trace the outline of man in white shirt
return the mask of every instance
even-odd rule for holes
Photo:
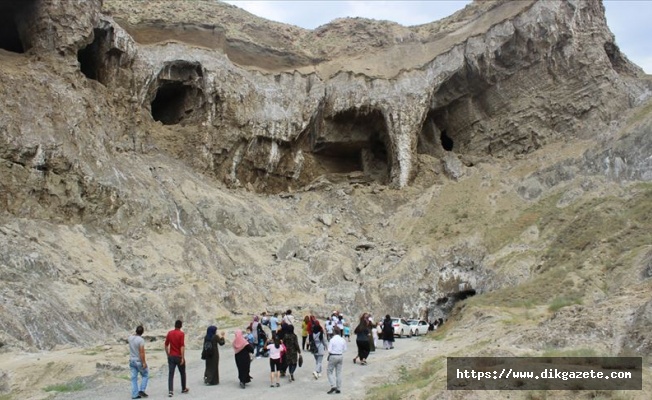
[[[347,349],[347,342],[342,338],[340,329],[336,326],[333,329],[334,337],[329,341],[328,348],[328,364],[327,371],[328,379],[331,389],[327,392],[328,394],[341,393],[343,356]]]
[[[284,323],[287,325],[293,325],[294,320],[294,316],[292,314],[292,310],[290,309],[288,309],[282,319],[282,323]]]

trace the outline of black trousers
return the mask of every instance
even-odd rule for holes
[[[180,356],[168,356],[169,375],[168,378],[168,388],[171,393],[173,390],[173,381],[176,367],[177,369],[178,367],[181,380],[182,391],[186,389],[186,367],[185,362],[182,366]]]

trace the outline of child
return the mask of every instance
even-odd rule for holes
[[[350,342],[350,328],[348,324],[347,323],[344,327],[344,336],[347,341]]]
[[[246,329],[246,333],[244,336],[244,337],[248,342],[250,344],[254,347],[255,347],[255,339],[251,330],[251,327],[247,327]]]

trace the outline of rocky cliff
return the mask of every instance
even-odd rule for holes
[[[515,348],[565,347],[577,342],[617,354],[649,348],[649,306],[637,292],[650,293],[651,121],[650,80],[618,50],[599,1],[478,1],[445,20],[414,27],[361,19],[340,19],[311,31],[263,20],[220,2],[35,0],[0,5],[0,240],[0,315],[2,351],[50,349],[57,345],[95,343],[132,329],[137,322],[158,330],[180,317],[198,330],[217,318],[243,318],[262,309],[325,313],[337,307],[349,315],[370,309],[377,315],[451,316],[461,326],[490,323],[477,315],[495,315],[496,307],[545,309],[554,298],[562,297],[570,303],[553,315],[532,312],[540,326],[518,325],[537,339],[501,332]],[[608,310],[620,321],[597,336],[587,328]],[[460,308],[458,301],[476,293],[482,294]]]

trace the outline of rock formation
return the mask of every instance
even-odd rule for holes
[[[371,309],[375,314],[446,316],[467,295],[527,287],[566,262],[588,263],[590,243],[557,242],[573,229],[551,211],[583,213],[578,205],[617,192],[629,201],[637,229],[647,227],[645,192],[629,182],[650,182],[650,81],[619,50],[605,22],[603,5],[597,1],[477,1],[445,20],[414,27],[357,18],[336,20],[312,31],[260,19],[229,5],[211,1],[180,2],[115,0],[36,0],[0,4],[0,248],[1,349],[52,349],[55,345],[93,343],[141,323],[160,329],[178,317],[197,327],[218,318],[286,308],[323,313],[338,307],[348,315]],[[636,322],[616,328],[639,342],[629,348],[649,348],[649,304],[635,300]],[[629,260],[641,260],[643,236],[635,237]],[[649,273],[636,281],[619,280],[617,285],[648,285]],[[546,328],[538,332],[542,343],[551,341]],[[567,259],[552,251],[567,245]],[[536,290],[532,301],[549,301]],[[564,327],[564,315],[549,323]]]

